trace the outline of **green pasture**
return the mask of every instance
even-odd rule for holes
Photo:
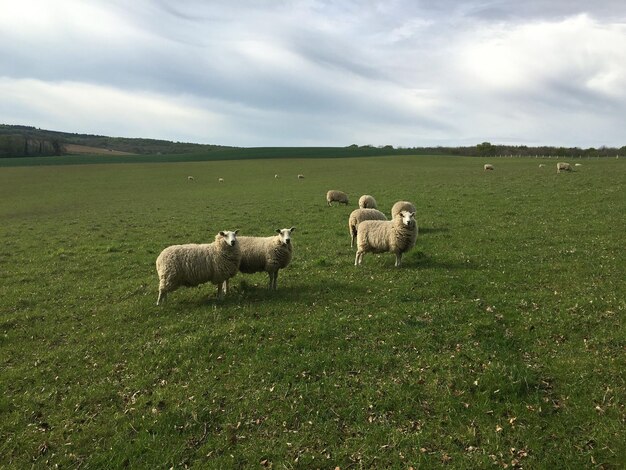
[[[0,468],[58,467],[63,468],[436,468],[623,468],[626,464],[626,160],[585,159],[575,172],[556,175],[554,159],[491,159],[496,171],[483,172],[481,158],[410,156],[363,158],[290,158],[195,162],[0,167]],[[154,263],[160,251],[170,244],[210,242],[218,231],[239,229],[242,235],[270,236],[276,228],[296,226],[293,263],[278,276],[278,292],[267,292],[267,274],[237,275],[227,298],[217,302],[215,285],[184,288],[170,294],[165,306],[155,307],[158,283]],[[393,254],[365,255],[362,267],[355,267],[346,220],[362,194],[373,194],[384,213],[400,198],[415,202],[420,230],[416,247],[403,257],[403,267],[395,269]],[[329,188],[349,193],[351,205],[327,207],[324,195]]]

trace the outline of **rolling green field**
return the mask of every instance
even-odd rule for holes
[[[626,464],[626,160],[584,160],[576,172],[556,175],[555,160],[527,159],[492,159],[496,171],[484,172],[480,158],[398,156],[340,159],[269,159],[199,162],[0,167],[0,467],[121,468],[433,468],[623,468]],[[161,250],[170,244],[210,242],[218,231],[239,229],[242,235],[271,235],[276,228],[296,226],[293,263],[278,276],[278,292],[267,292],[267,274],[236,275],[229,296],[218,302],[212,284],[172,292],[164,306],[155,307],[158,283],[154,263]],[[365,255],[362,267],[355,267],[347,226],[348,216],[364,193],[374,195],[384,213],[400,198],[415,202],[420,233],[417,244],[396,270],[393,254]],[[351,196],[350,206],[327,207],[326,190],[341,189]]]

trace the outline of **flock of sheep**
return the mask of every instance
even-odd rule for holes
[[[572,171],[572,168],[570,164],[566,162],[558,162],[556,165],[557,173],[560,173],[562,171]],[[491,164],[484,164],[484,166],[483,167],[485,171],[493,171],[495,167]],[[577,167],[582,166],[581,162],[574,165]],[[546,166],[543,164],[539,164],[540,169]]]
[[[238,231],[221,231],[216,235],[213,243],[174,245],[165,248],[157,257],[156,268],[159,279],[159,289],[157,305],[163,304],[169,292],[184,286],[191,287],[210,282],[217,286],[217,296],[219,300],[228,292],[229,280],[239,272],[246,273],[267,272],[269,276],[269,289],[277,289],[278,270],[288,267],[294,250],[290,238],[296,227],[276,229],[277,234],[269,237],[238,236]],[[363,195],[359,200],[359,207],[350,214],[348,222],[352,248],[356,239],[357,250],[355,260],[355,266],[361,265],[364,253],[394,253],[396,257],[395,266],[400,266],[402,255],[415,246],[418,230],[415,218],[416,207],[408,201],[397,201],[391,209],[391,220],[387,220],[386,215],[377,209],[376,199],[369,195]],[[342,191],[332,190],[325,195],[329,207],[334,202],[348,204],[348,195]]]

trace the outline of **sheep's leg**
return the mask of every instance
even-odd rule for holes
[[[223,283],[219,283],[217,286],[217,299],[220,300],[224,297],[223,288]]]
[[[278,272],[279,272],[278,270],[274,273],[273,278],[272,289],[275,290],[277,290],[277,284]]]
[[[396,258],[395,267],[399,267],[401,264],[402,253],[396,253]]]
[[[224,281],[223,280],[222,286],[224,294],[227,294],[229,290],[229,281],[228,279]]]
[[[364,253],[361,251],[357,251],[355,259],[355,266],[361,265],[362,259]]]
[[[158,298],[156,304],[157,306],[165,302],[165,301],[167,294],[165,291],[161,290],[159,290],[159,293]]]

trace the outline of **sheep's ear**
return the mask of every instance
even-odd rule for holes
[[[276,233],[280,233],[279,234],[281,233],[281,229],[276,229]]]
[[[412,211],[411,216],[414,217],[416,213],[414,211],[413,213]]]
[[[291,232],[295,231],[296,227],[291,227],[290,229],[290,233]]]
[[[237,229],[234,231],[235,235],[237,235],[239,231],[239,229]]]
[[[225,237],[225,233],[222,231],[220,231],[219,234],[220,236]]]

